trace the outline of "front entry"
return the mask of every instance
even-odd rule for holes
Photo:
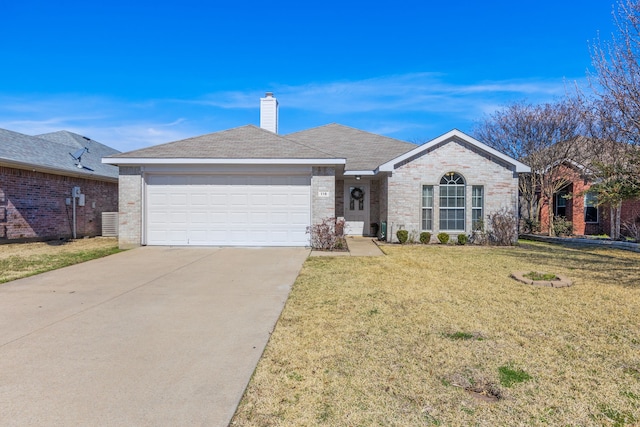
[[[369,222],[370,216],[370,188],[369,184],[357,180],[352,181],[345,181],[344,188],[344,203],[345,233],[348,235],[353,235],[368,236],[370,233],[370,226]]]

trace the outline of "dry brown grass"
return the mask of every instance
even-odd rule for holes
[[[0,245],[0,284],[9,281],[97,258],[105,256],[119,251],[117,238],[96,237],[88,239],[80,239],[68,241],[57,241],[26,243],[16,243]]]
[[[640,420],[640,254],[606,249],[567,248],[539,243],[525,243],[515,249],[460,246],[385,246],[388,256],[375,258],[308,258],[231,425],[240,426],[372,426],[450,425],[455,426],[578,425],[632,425]],[[509,278],[510,272],[539,270],[566,275],[574,280],[574,287],[560,289],[531,287]],[[507,386],[499,380],[501,366],[523,371],[532,379]],[[464,388],[501,397],[495,403],[469,392]]]

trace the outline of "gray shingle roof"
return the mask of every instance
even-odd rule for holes
[[[330,153],[335,157],[346,159],[345,171],[364,171],[375,170],[378,166],[415,148],[415,144],[402,141],[334,123],[286,135],[286,139],[291,139],[310,147]]]
[[[218,159],[330,159],[336,157],[323,150],[312,148],[306,145],[251,125],[240,127],[141,149],[111,156],[111,158],[156,158],[169,159],[173,158]]]
[[[31,167],[51,170],[63,174],[67,173],[71,175],[84,175],[88,178],[105,178],[118,179],[118,168],[111,165],[101,164],[102,157],[118,153],[118,151],[97,142],[67,131],[63,131],[35,136],[31,136],[3,129],[0,129],[0,161],[18,167]],[[78,168],[75,161],[70,154],[84,147],[88,147],[89,152],[82,155],[82,165],[89,167],[94,171]]]

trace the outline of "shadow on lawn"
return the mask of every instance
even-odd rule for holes
[[[521,243],[516,251],[505,252],[506,256],[524,259],[530,263],[535,263],[545,266],[557,267],[558,271],[546,271],[552,273],[556,273],[567,269],[573,271],[568,275],[576,278],[591,278],[603,283],[628,287],[640,288],[639,267],[640,258],[635,253],[624,257],[619,250],[604,248],[596,248],[592,246],[566,245],[541,245],[526,243]],[[546,267],[540,269],[547,270],[550,268]]]

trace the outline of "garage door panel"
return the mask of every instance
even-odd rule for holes
[[[227,217],[227,213],[225,212],[212,212],[210,215],[210,224],[215,225],[222,224],[222,225],[227,223],[228,222]]]
[[[309,244],[306,229],[310,220],[310,176],[266,176],[250,175],[244,176],[226,175],[148,175],[147,180],[147,245],[231,245],[254,246],[303,246]]]
[[[305,226],[305,228],[308,224],[309,219],[307,214],[305,213],[297,213],[293,212],[289,217],[289,223],[290,223],[297,226]]]
[[[295,208],[296,207],[306,208],[306,206],[308,206],[310,202],[309,197],[305,195],[301,195],[293,194],[290,197],[290,205]]]
[[[269,213],[267,212],[258,212],[252,211],[254,212],[250,212],[250,216],[249,220],[252,227],[257,227],[261,228],[269,225]]]
[[[287,208],[289,207],[288,200],[288,195],[284,194],[273,194],[271,198],[271,205],[275,207],[282,207]]]

